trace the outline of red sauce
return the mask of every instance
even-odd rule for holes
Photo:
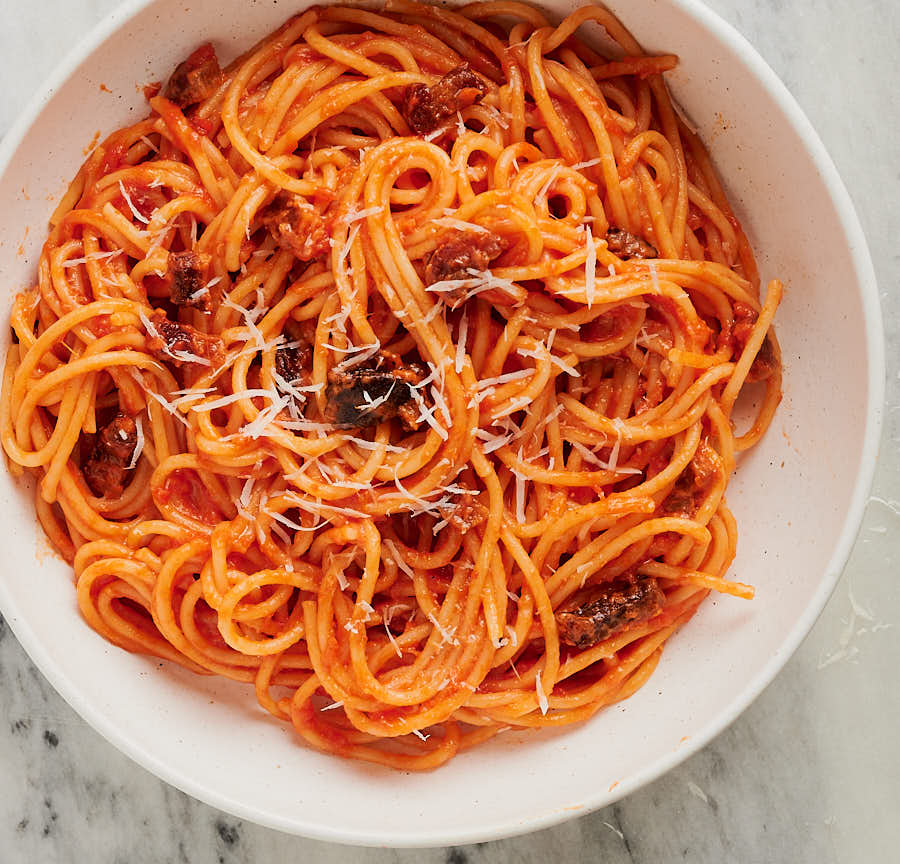
[[[213,525],[223,520],[223,515],[210,499],[209,492],[192,470],[186,469],[178,469],[169,475],[164,485],[155,491],[155,498],[160,504],[173,506],[194,520]]]

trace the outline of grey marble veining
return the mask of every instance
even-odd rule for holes
[[[896,672],[900,649],[900,437],[900,129],[900,92],[895,85],[900,6],[893,0],[841,4],[831,0],[710,0],[710,5],[743,32],[771,64],[803,106],[835,160],[855,202],[868,237],[880,283],[888,342],[888,407],[879,469],[864,527],[840,585],[812,633],[773,684],[728,730],[673,772],[617,804],[555,828],[519,838],[469,847],[418,851],[360,850],[295,838],[234,819],[171,788],[125,758],[92,731],[49,687],[0,618],[0,864],[91,862],[100,864],[276,862],[280,861],[481,864],[601,861],[613,864],[661,862],[835,864],[896,861],[900,842],[900,743],[900,693]],[[0,107],[0,133],[4,132],[64,49],[117,3],[113,0],[1,0],[0,54],[4,99]],[[852,595],[891,627],[879,628],[853,617]]]

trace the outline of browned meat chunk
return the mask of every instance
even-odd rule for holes
[[[312,350],[309,344],[304,343],[299,345],[290,345],[277,348],[275,355],[275,372],[288,383],[293,383],[299,380],[305,371],[310,369],[312,358]]]
[[[211,259],[209,255],[188,250],[181,252],[170,252],[168,258],[168,275],[171,280],[169,288],[171,301],[178,306],[187,306],[208,311],[210,307],[210,293],[206,285],[208,274],[208,269]]]
[[[454,115],[460,110],[480,100],[487,92],[486,85],[465,63],[445,74],[433,87],[421,83],[410,85],[405,92],[402,107],[402,112],[411,129],[418,134],[427,134],[438,128],[445,119]]]
[[[222,81],[222,73],[214,50],[211,44],[207,43],[198,48],[183,62],[176,67],[165,88],[164,96],[182,108],[198,103],[212,95]]]
[[[561,642],[576,648],[586,649],[657,614],[662,608],[665,598],[655,579],[629,577],[591,587],[575,595],[555,616]]]
[[[482,271],[505,250],[505,242],[498,236],[489,232],[467,232],[454,229],[447,233],[427,260],[425,270],[425,280],[427,285],[446,280],[463,280],[471,277],[470,268]]]
[[[171,363],[179,367],[185,363],[198,363],[202,365],[219,365],[224,359],[224,347],[220,338],[203,333],[189,325],[169,320],[163,310],[154,310],[149,317],[149,325],[146,329],[149,337],[147,345],[150,351],[163,363]]]
[[[504,239],[490,232],[470,232],[453,229],[443,236],[440,243],[426,260],[424,278],[427,287],[438,284],[437,292],[452,309],[458,308],[468,296],[469,287],[464,284],[444,286],[438,283],[464,282],[473,278],[473,271],[481,272],[487,269],[491,262],[507,250]],[[490,302],[501,304],[518,303],[525,299],[525,290],[515,291],[504,286],[477,292]]]
[[[656,248],[628,231],[610,225],[606,237],[609,250],[620,257],[627,259],[636,258],[640,259],[657,258],[658,254]]]
[[[692,460],[677,479],[671,491],[662,504],[661,512],[667,515],[682,518],[693,518],[702,499],[722,467],[721,458],[705,437],[700,442]]]
[[[282,331],[287,342],[276,349],[274,360],[274,369],[276,376],[276,386],[282,389],[282,382],[288,385],[295,386],[307,384],[312,365],[312,347],[311,342],[314,338],[314,328],[312,333],[304,333],[302,326],[289,317],[284,323]]]
[[[335,425],[346,428],[364,428],[398,416],[406,428],[412,431],[418,428],[419,407],[413,393],[413,386],[425,378],[425,372],[416,364],[401,365],[398,357],[382,351],[373,367],[358,367],[344,371],[332,370],[329,374],[329,384],[326,390],[326,414]]]
[[[101,497],[118,498],[122,494],[132,458],[138,441],[136,424],[134,419],[120,412],[99,433],[90,457],[83,467],[83,476],[94,494]]]
[[[263,213],[262,220],[280,247],[289,251],[302,261],[310,261],[325,254],[330,248],[330,237],[325,221],[315,208],[301,197],[293,194],[281,191],[273,200]]]

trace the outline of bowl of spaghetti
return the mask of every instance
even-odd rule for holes
[[[872,267],[850,201],[818,139],[782,85],[742,38],[694,1],[596,6],[518,4],[313,6],[286,17],[276,2],[146,0],[126,6],[74,54],[4,142],[1,220],[7,243],[0,248],[9,321],[0,423],[9,472],[3,475],[8,564],[0,583],[1,609],[32,658],[74,708],[122,751],[178,787],[225,810],[276,828],[339,842],[416,846],[469,842],[536,829],[615,800],[679,762],[728,724],[774,676],[817,617],[851,548],[874,467],[884,354]]]

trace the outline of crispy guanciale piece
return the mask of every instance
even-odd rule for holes
[[[464,231],[453,229],[442,236],[439,244],[427,259],[425,270],[425,281],[427,285],[447,280],[461,280],[471,278],[470,268],[477,270],[483,270],[506,249],[506,245],[500,236],[489,232]]]
[[[165,88],[164,96],[177,105],[184,108],[202,101],[211,95],[222,81],[222,73],[214,49],[209,42],[198,48],[183,62],[176,67]]]
[[[168,275],[171,280],[169,288],[171,301],[178,306],[187,306],[208,311],[210,307],[210,293],[206,286],[211,255],[188,250],[180,252],[170,252],[168,258]]]
[[[609,250],[620,257],[627,259],[635,258],[640,259],[658,258],[658,253],[656,248],[630,232],[610,225],[606,237]]]
[[[306,343],[298,345],[291,345],[287,347],[280,347],[276,349],[275,358],[275,370],[278,375],[290,384],[302,379],[303,373],[310,369],[312,360],[312,347]]]
[[[96,496],[109,498],[118,498],[124,490],[125,481],[138,439],[135,420],[120,411],[99,433],[90,457],[83,467],[83,476]]]
[[[435,85],[431,86],[419,83],[408,86],[403,97],[402,112],[410,127],[415,133],[426,134],[436,130],[445,119],[454,115],[460,110],[483,98],[487,91],[486,85],[465,63],[448,72]]]
[[[282,191],[278,193],[262,214],[262,221],[280,247],[289,251],[301,261],[310,261],[323,255],[330,250],[330,239],[326,223],[315,207],[298,195]]]
[[[502,238],[490,232],[463,231],[454,229],[442,236],[439,244],[426,260],[424,279],[426,286],[447,282],[457,282],[473,278],[473,271],[483,271],[506,250],[507,246]],[[465,285],[449,285],[437,291],[451,309],[455,309],[464,302],[468,291]],[[493,288],[479,294],[489,301],[499,303],[521,302],[524,296],[512,296],[503,288]]]
[[[660,508],[662,514],[682,518],[693,518],[710,485],[722,468],[721,458],[706,438],[702,438],[691,461],[679,476]]]
[[[148,330],[148,348],[162,363],[170,363],[179,367],[185,363],[198,363],[216,366],[222,362],[225,354],[223,343],[219,337],[202,333],[192,326],[169,320],[164,311],[156,309],[149,316],[150,326]]]
[[[417,403],[413,395],[413,386],[425,378],[425,371],[416,363],[402,364],[396,356],[386,352],[380,352],[372,366],[362,366],[342,371],[331,370],[326,391],[326,415],[335,425],[346,428],[364,428],[398,416],[406,429],[413,431],[419,428]]]
[[[657,614],[662,608],[665,598],[655,579],[629,577],[591,587],[576,594],[555,616],[561,642],[580,649],[588,648]]]

